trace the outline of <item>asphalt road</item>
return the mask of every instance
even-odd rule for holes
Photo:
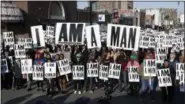
[[[89,98],[92,100],[88,103],[91,104],[98,104],[96,103],[103,95],[104,97],[104,92],[102,88],[100,89],[95,90],[93,94],[92,94],[88,92],[84,94],[78,95],[79,94],[75,94],[71,93],[74,92],[70,90],[71,94],[65,95],[63,95],[59,93],[53,96],[47,96],[46,94],[46,90],[45,92],[39,91],[36,90],[36,86],[35,85],[33,90],[28,92],[26,89],[16,90],[2,90],[1,93],[1,104],[33,104],[38,100],[43,100],[47,102],[48,104],[51,102],[54,104],[73,104],[75,100],[84,96]],[[119,93],[118,94],[116,90],[112,95],[114,97],[110,100],[110,104],[141,104],[139,100],[139,97],[128,96],[125,92]],[[173,104],[185,104],[184,97],[185,93],[181,93],[177,91],[176,92]],[[151,103],[151,101],[148,97],[147,100],[145,102],[145,104],[163,104],[161,100],[161,95],[160,91],[157,91],[156,96],[156,101],[157,102]]]

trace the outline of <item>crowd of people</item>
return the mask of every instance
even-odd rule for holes
[[[103,45],[101,49],[88,49],[85,45],[81,46],[73,45],[57,46],[53,47],[52,45],[47,45],[46,48],[34,49],[30,49],[26,51],[26,55],[28,59],[33,59],[33,65],[42,65],[46,62],[55,62],[59,60],[66,59],[70,61],[71,65],[84,65],[85,69],[85,80],[72,80],[72,74],[68,74],[69,81],[73,81],[74,87],[74,94],[78,94],[85,93],[89,92],[93,94],[93,91],[101,87],[104,87],[104,90],[109,84],[113,90],[113,88],[117,83],[119,92],[125,91],[128,95],[135,96],[139,96],[142,102],[144,101],[148,93],[147,93],[149,88],[149,93],[151,97],[151,101],[154,102],[155,98],[156,89],[158,85],[157,77],[148,77],[144,76],[143,71],[143,59],[155,59],[155,54],[154,49],[140,49],[136,52],[132,51],[120,50],[116,50],[110,49]],[[15,88],[18,90],[24,88],[25,84],[27,86],[27,90],[30,91],[33,89],[33,85],[34,81],[32,79],[32,74],[21,74],[21,59],[16,59],[14,56],[14,50],[10,50],[7,46],[1,54],[1,59],[7,59],[8,66],[9,72],[7,73],[1,73],[1,78],[2,82],[1,87],[3,89],[10,89]],[[170,52],[170,48],[166,60],[162,63],[157,64],[157,69],[165,68],[169,68],[171,75],[173,85],[168,87],[161,87],[161,93],[163,97],[163,102],[166,104],[171,104],[175,95],[174,93],[175,89],[179,88],[179,81],[175,79],[176,73],[176,63],[184,63],[184,51],[176,52]],[[87,69],[86,64],[89,62],[96,62],[100,64],[107,65],[110,63],[117,63],[121,64],[121,74],[119,80],[115,79],[109,79],[108,81],[104,81],[97,78],[91,78],[87,77]],[[57,78],[49,79],[45,79],[42,81],[36,81],[38,91],[45,91],[46,89],[48,95],[53,95],[55,91],[66,94],[70,91],[67,88],[67,81],[66,76],[59,76],[59,71],[57,68]],[[128,72],[127,68],[130,66],[136,66],[140,77],[140,83],[132,82],[128,82]],[[44,87],[45,83],[47,86],[47,88]],[[12,60],[8,57],[12,56]],[[1,69],[2,71],[2,66]]]

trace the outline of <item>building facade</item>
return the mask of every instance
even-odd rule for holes
[[[106,11],[110,13],[112,13],[113,9],[121,9],[122,10],[133,9],[133,1],[129,0],[121,1],[105,1],[97,0],[97,2],[94,2],[92,7],[93,9],[93,11],[98,11],[96,12],[102,11]]]

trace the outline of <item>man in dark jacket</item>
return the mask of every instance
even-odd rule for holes
[[[15,85],[18,90],[21,88],[21,80],[22,76],[21,71],[21,60],[19,59],[15,59],[13,56],[13,69],[12,67],[13,71],[13,72],[15,80]]]

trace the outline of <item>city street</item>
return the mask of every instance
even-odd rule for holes
[[[81,97],[89,97],[91,100],[89,104],[98,104],[96,103],[103,95],[104,97],[104,92],[102,88],[97,90],[92,94],[91,95],[88,91],[86,94],[77,95],[79,94],[73,94],[71,90],[70,93],[72,94],[67,95],[57,94],[52,97],[53,96],[48,96],[46,95],[46,91],[44,92],[39,92],[36,90],[36,86],[33,86],[34,90],[33,90],[29,92],[25,89],[17,90],[2,90],[2,101],[1,99],[2,104],[34,104],[35,101],[39,100],[43,100],[47,102],[48,104],[52,102],[52,104],[73,104],[75,100]],[[140,102],[138,97],[136,97],[126,96],[124,92],[122,93],[117,93],[116,91],[112,94],[113,98],[110,102],[112,104],[143,104],[138,102]],[[185,103],[184,98],[185,93],[176,93],[175,99],[173,104],[183,104]],[[159,89],[157,87],[156,102],[151,104],[163,104],[161,101],[161,95]],[[149,100],[151,101],[148,97],[147,100],[146,99],[145,104],[150,104]]]

